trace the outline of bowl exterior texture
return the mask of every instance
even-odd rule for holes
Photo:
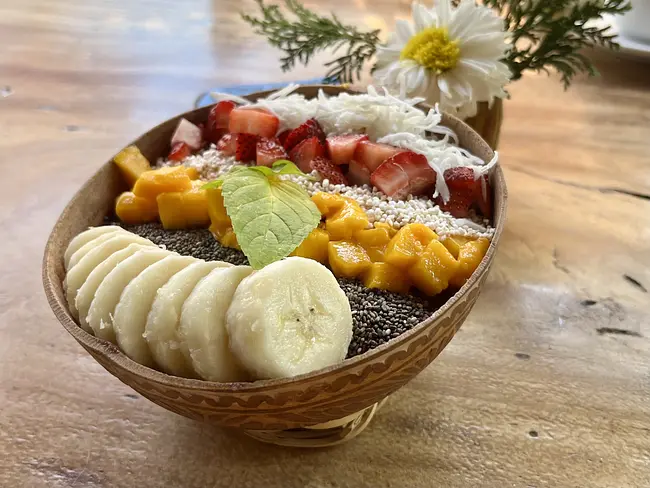
[[[101,224],[105,216],[110,213],[116,196],[126,188],[111,159],[81,189],[70,202],[55,225],[46,247],[43,265],[43,281],[48,300],[56,316],[65,328],[105,369],[148,399],[169,410],[193,419],[210,421],[223,426],[243,428],[249,430],[282,430],[324,423],[350,415],[378,402],[401,387],[431,363],[450,341],[471,310],[487,277],[504,224],[507,194],[502,172],[498,167],[493,177],[496,234],[481,265],[467,283],[432,316],[395,340],[336,366],[293,378],[246,383],[227,384],[173,377],[137,364],[121,353],[117,347],[87,333],[78,326],[68,311],[62,285],[64,277],[63,254],[70,240],[87,227]],[[180,116],[196,122],[206,119],[209,106],[180,115],[153,129],[134,142],[151,162],[167,153],[170,139]],[[461,145],[485,160],[492,159],[493,152],[479,135],[458,119],[445,115],[442,122],[456,131]],[[307,97],[316,96],[319,87],[307,86],[299,89]],[[335,94],[345,90],[339,87],[325,86],[324,91]],[[253,100],[266,94],[261,93],[249,96]]]

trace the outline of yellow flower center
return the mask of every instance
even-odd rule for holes
[[[401,52],[400,59],[410,59],[422,66],[440,74],[455,67],[460,57],[460,49],[456,40],[450,40],[448,32],[446,28],[429,27],[423,30],[412,37]]]

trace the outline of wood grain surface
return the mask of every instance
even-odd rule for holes
[[[331,488],[336,487],[649,487],[650,479],[650,67],[604,53],[592,53],[603,75],[597,79],[581,79],[566,93],[556,77],[529,75],[509,88],[513,98],[506,102],[500,149],[510,193],[509,220],[488,283],[460,333],[427,370],[389,399],[368,430],[351,443],[327,450],[301,451],[264,445],[238,434],[184,419],[145,400],[104,371],[57,323],[41,291],[40,268],[44,243],[54,221],[73,193],[114,151],[160,121],[189,108],[198,93],[215,85],[299,79],[323,73],[318,65],[281,74],[276,53],[239,21],[237,9],[253,6],[250,0],[115,0],[109,2],[26,0],[0,0],[0,209],[2,261],[0,279],[0,487],[129,487],[194,486]],[[312,1],[307,5],[336,11],[341,18],[382,28],[408,13],[407,2],[386,0]]]

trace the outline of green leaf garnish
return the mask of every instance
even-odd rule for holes
[[[203,187],[220,182],[225,206],[232,223],[238,243],[254,269],[259,269],[290,254],[309,234],[320,222],[321,214],[305,190],[293,182],[277,178],[281,174],[302,174],[294,164],[288,161],[278,161],[270,168],[262,166],[242,167],[238,170],[232,171],[216,182],[211,182]]]

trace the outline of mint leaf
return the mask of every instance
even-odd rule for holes
[[[269,172],[253,167],[227,174],[223,181],[222,192],[225,206],[232,223],[238,243],[254,269],[259,269],[290,254],[309,234],[320,222],[321,214],[304,189],[295,183],[275,177],[275,171],[266,167]]]
[[[201,189],[205,190],[210,189],[216,189],[221,187],[223,183],[223,179],[218,179],[209,182],[201,186]]]

